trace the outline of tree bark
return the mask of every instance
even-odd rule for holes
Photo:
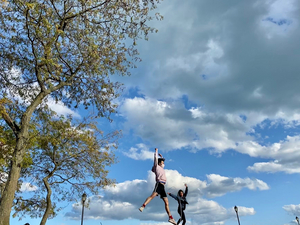
[[[11,166],[3,193],[0,202],[0,225],[9,225],[10,217],[11,210],[15,194],[17,187],[18,180],[20,176],[21,166],[22,161],[23,157],[24,154],[22,150],[16,150],[14,155],[14,158],[11,163]],[[20,146],[24,146],[24,137],[20,139],[19,139],[17,143],[16,149]]]
[[[52,206],[51,197],[52,191],[50,186],[48,182],[48,177],[45,177],[43,180],[45,186],[47,190],[46,203],[46,209],[43,215],[40,225],[45,225],[51,211]]]

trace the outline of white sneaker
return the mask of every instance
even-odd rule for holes
[[[140,212],[144,212],[143,211],[145,207],[143,206],[142,206],[139,208]]]
[[[170,219],[167,221],[175,225],[177,224],[175,220],[172,218],[173,219]]]

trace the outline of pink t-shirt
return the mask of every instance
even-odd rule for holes
[[[158,164],[158,153],[156,153],[158,152],[154,153],[154,164],[152,168],[152,172],[154,172],[156,176],[156,182],[162,182],[166,183],[166,177],[164,169],[160,166]]]

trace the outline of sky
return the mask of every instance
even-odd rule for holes
[[[149,41],[141,40],[137,43],[142,61],[137,64],[138,68],[131,71],[132,75],[128,77],[113,76],[112,80],[123,82],[125,88],[121,97],[117,100],[119,104],[118,112],[113,117],[113,123],[103,120],[99,120],[99,128],[107,132],[117,129],[124,131],[115,154],[119,162],[111,166],[109,176],[117,181],[116,186],[101,190],[101,196],[87,196],[91,204],[85,210],[84,225],[169,225],[162,200],[157,198],[150,202],[141,214],[138,209],[153,190],[155,181],[151,168],[153,164],[154,147],[165,157],[165,169],[167,178],[166,191],[175,194],[187,184],[189,188],[187,199],[189,203],[185,211],[188,225],[233,225],[238,223],[233,207],[237,205],[241,225],[296,225],[295,216],[300,217],[300,88],[300,50],[299,46],[300,34],[300,0],[190,0],[186,1],[172,0],[163,0],[156,9],[165,17],[162,21],[151,21],[151,25],[157,28],[160,32],[150,35]],[[57,217],[48,221],[47,225],[71,225],[80,223],[82,206],[75,203],[61,203],[64,207]],[[49,105],[62,114],[71,113],[80,118],[85,112],[72,110],[50,101]],[[23,224],[28,222],[32,225],[39,224],[39,220],[35,220],[28,217],[20,221],[12,217],[11,224]],[[171,211],[176,221],[180,218],[177,212],[177,202],[169,197]],[[35,189],[24,183],[23,190],[25,194]]]

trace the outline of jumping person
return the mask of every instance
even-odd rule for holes
[[[167,196],[164,185],[166,184],[166,177],[164,169],[165,164],[164,163],[164,159],[161,154],[157,154],[159,149],[155,148],[154,160],[154,164],[152,168],[152,172],[154,172],[156,176],[156,182],[154,190],[152,194],[146,199],[144,203],[139,209],[142,213],[148,203],[154,198],[159,195],[161,197],[165,204],[165,209],[169,217],[169,222],[176,225],[176,221],[173,218],[170,212],[169,208],[169,204]],[[158,155],[161,157],[162,158],[158,158]]]
[[[174,195],[170,193],[167,193],[176,200],[178,201],[178,212],[180,216],[180,218],[177,223],[177,225],[179,225],[180,222],[183,221],[182,225],[185,225],[186,221],[186,220],[185,216],[184,211],[186,207],[186,204],[188,204],[186,197],[188,193],[188,187],[186,183],[185,185],[186,189],[184,194],[182,190],[179,190],[177,196]]]

